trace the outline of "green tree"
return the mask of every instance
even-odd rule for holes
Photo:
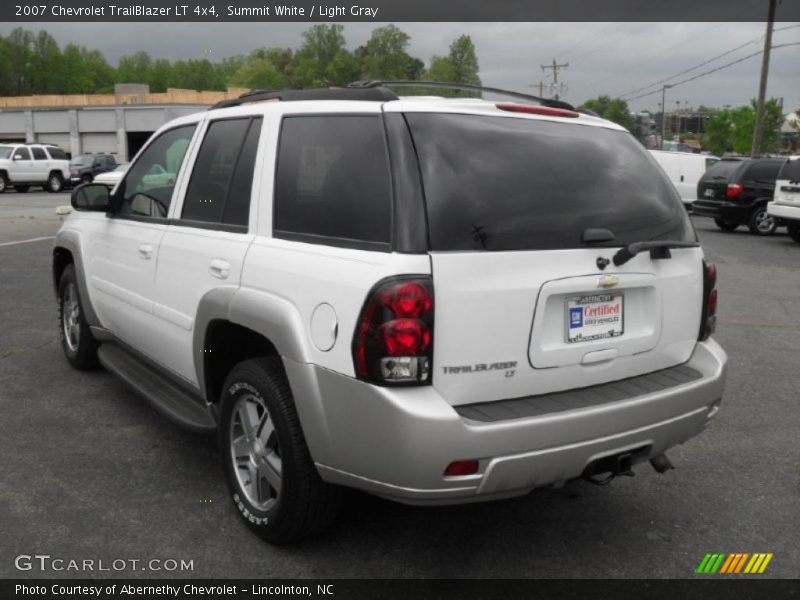
[[[721,155],[730,151],[749,156],[751,152],[755,123],[756,101],[752,100],[750,105],[731,109],[724,109],[714,110],[711,117],[705,122],[705,134],[703,138],[703,144],[704,148],[715,154]],[[775,150],[779,142],[779,128],[783,119],[779,101],[773,98],[765,102],[765,108],[761,146],[756,153],[763,154]]]
[[[34,37],[32,32],[21,28],[16,28],[11,32],[7,38],[8,46],[8,56],[10,63],[10,70],[7,75],[11,82],[11,87],[14,95],[23,95],[31,93],[30,68],[32,57],[32,50]]]
[[[117,69],[117,79],[119,83],[148,83],[150,78],[150,73],[152,66],[152,59],[146,52],[140,51],[132,55],[128,56],[123,56],[120,60]]]
[[[156,93],[165,92],[168,88],[173,86],[173,82],[174,76],[172,63],[168,60],[164,59],[158,59],[153,62],[148,78],[148,82],[150,86],[150,91]]]
[[[303,44],[290,63],[285,66],[285,70],[295,87],[319,87],[327,85],[341,85],[348,82],[342,80],[342,76],[348,76],[352,70],[353,59],[346,47],[346,41],[342,32],[344,28],[342,24],[318,24],[303,32]]]
[[[462,35],[450,44],[448,58],[453,67],[455,75],[455,82],[476,85],[480,85],[481,81],[479,77],[479,65],[475,47],[469,35]]]
[[[51,94],[62,93],[65,86],[62,69],[62,53],[56,41],[48,32],[40,30],[33,40],[30,65],[29,66],[29,78],[32,92],[42,94]]]
[[[284,86],[286,82],[285,78],[267,58],[251,57],[235,72],[230,81],[232,85],[244,87],[251,89],[278,89]]]
[[[713,154],[720,156],[731,150],[733,126],[732,111],[728,109],[720,109],[718,110],[711,110],[711,115],[705,122],[704,128],[705,132],[702,141],[703,148],[709,151]]]
[[[406,50],[411,38],[393,24],[374,29],[366,44],[358,48],[355,54],[361,63],[361,76],[366,79],[418,79],[421,72],[420,61],[411,57]]]
[[[626,101],[619,99],[614,99],[604,95],[584,102],[579,109],[587,109],[596,113],[601,117],[616,123],[633,132],[635,128],[635,118],[633,117]]]
[[[116,70],[110,66],[106,59],[100,51],[95,49],[91,50],[81,47],[81,53],[85,67],[91,78],[92,83],[87,90],[84,90],[85,93],[111,93],[116,79]]]
[[[94,91],[94,87],[91,74],[88,69],[80,46],[73,44],[67,44],[62,53],[62,63],[60,68],[63,78],[64,83],[60,92],[66,94],[74,94],[91,93]]]

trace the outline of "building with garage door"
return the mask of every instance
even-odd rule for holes
[[[164,93],[150,93],[148,85],[132,84],[117,84],[114,94],[47,96],[0,97],[0,143],[15,142],[56,144],[71,156],[86,153],[108,153],[114,155],[119,163],[132,158],[155,130],[172,119],[204,110],[219,101],[236,97],[247,90],[232,88],[225,92],[199,92],[192,90],[169,89]]]

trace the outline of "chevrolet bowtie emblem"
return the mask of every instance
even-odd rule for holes
[[[615,286],[619,283],[619,278],[615,276],[602,276],[598,282],[598,287],[607,288]]]

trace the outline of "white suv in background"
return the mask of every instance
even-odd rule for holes
[[[49,192],[59,192],[70,177],[69,162],[66,155],[62,149],[56,146],[44,144],[0,144],[0,194],[12,186],[19,192],[25,192],[32,186],[41,186]]]
[[[649,153],[622,126],[575,111],[563,103],[523,96],[525,102],[399,97],[388,87],[368,82],[346,88],[254,93],[165,125],[148,141],[113,192],[100,183],[81,186],[72,195],[74,209],[55,239],[53,266],[64,353],[76,369],[105,365],[175,422],[200,431],[218,430],[223,464],[234,505],[250,527],[272,542],[285,543],[319,530],[334,517],[343,485],[409,504],[447,504],[510,497],[582,477],[601,483],[648,459],[660,473],[672,467],[664,452],[702,432],[720,408],[727,355],[713,339],[717,296],[715,267],[706,261],[679,195]]]
[[[781,223],[786,225],[790,237],[796,242],[800,243],[800,156],[793,156],[788,159],[779,172],[777,177],[773,201],[768,204],[767,209],[768,214],[779,219]]]

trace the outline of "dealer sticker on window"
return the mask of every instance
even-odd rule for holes
[[[623,294],[619,293],[611,294],[597,294],[568,298],[566,302],[567,334],[567,343],[583,342],[620,336],[623,334]]]

